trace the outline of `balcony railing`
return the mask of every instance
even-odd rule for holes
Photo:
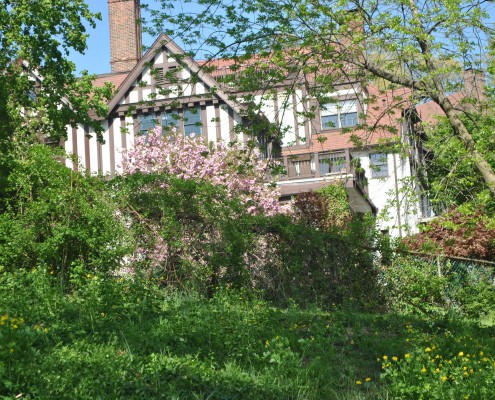
[[[304,154],[291,156],[287,155],[283,157],[283,162],[287,174],[279,180],[282,181],[293,181],[316,178],[352,179],[354,183],[363,193],[367,192],[366,178],[360,168],[357,168],[352,161],[352,157],[349,150],[343,150],[334,152]]]

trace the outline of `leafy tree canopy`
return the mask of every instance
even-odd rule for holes
[[[75,74],[75,65],[68,59],[69,51],[85,52],[87,37],[85,23],[94,26],[100,15],[91,12],[84,0],[3,0],[0,4],[0,198],[4,197],[7,184],[7,177],[11,170],[14,159],[21,157],[22,145],[40,141],[52,140],[56,141],[66,135],[66,125],[80,123],[90,125],[99,135],[101,126],[94,116],[103,114],[107,111],[103,100],[111,94],[110,86],[98,89],[91,87],[92,76],[85,73],[78,79]]]
[[[66,124],[85,123],[100,131],[99,125],[89,115],[90,110],[102,115],[105,110],[101,102],[105,96],[110,94],[109,89],[95,90],[91,84],[91,77],[85,72],[81,78],[75,77],[75,65],[68,59],[69,51],[74,50],[81,53],[85,51],[87,37],[85,23],[94,26],[100,15],[91,12],[84,0],[5,0],[0,3],[0,46],[2,50],[0,57],[0,138],[5,146],[5,141],[10,141],[14,135],[42,137],[44,134],[56,139],[65,136]],[[92,99],[88,99],[89,93],[93,95]]]
[[[442,118],[434,125],[426,126],[423,145],[426,150],[426,154],[423,172],[423,177],[430,194],[430,199],[437,213],[441,212],[456,206],[464,205],[483,209],[491,215],[495,214],[495,203],[493,197],[483,183],[482,177],[478,172],[469,152],[465,149],[458,137],[454,133],[452,127],[446,118]],[[490,165],[495,166],[493,131],[494,120],[492,115],[476,115],[469,119],[463,116],[463,121],[475,139],[477,148],[486,155],[486,158]]]
[[[238,0],[202,0],[196,3],[186,0],[178,7],[171,0],[157,0],[150,8],[150,17],[145,23],[149,33],[156,34],[166,28],[165,32],[179,38],[194,54],[199,50],[209,58],[229,58],[236,61],[230,69],[236,71],[238,88],[253,91],[253,82],[272,87],[292,77],[293,84],[311,84],[309,94],[323,99],[345,80],[364,83],[378,79],[387,82],[389,88],[398,86],[408,88],[411,102],[430,99],[437,103],[445,114],[462,147],[467,151],[472,162],[492,196],[495,192],[495,173],[484,152],[477,144],[463,117],[466,113],[475,114],[481,108],[476,104],[469,110],[459,110],[447,95],[457,89],[450,78],[454,75],[459,76],[463,68],[484,68],[495,31],[487,21],[492,2],[480,0],[284,0]]]

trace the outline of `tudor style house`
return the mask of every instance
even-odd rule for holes
[[[382,219],[381,229],[395,236],[403,234],[407,229],[414,230],[426,209],[417,201],[411,202],[407,192],[419,190],[409,178],[414,172],[414,161],[409,157],[380,150],[379,143],[392,137],[406,138],[410,124],[399,122],[407,107],[390,108],[397,98],[408,94],[403,90],[382,92],[375,87],[363,87],[360,83],[343,80],[338,90],[328,95],[334,98],[330,104],[318,104],[316,99],[308,98],[308,88],[304,85],[297,86],[289,93],[281,84],[267,95],[254,93],[252,98],[260,103],[262,118],[283,128],[284,134],[279,153],[274,151],[274,143],[266,143],[266,156],[279,155],[285,166],[286,174],[278,182],[283,200],[302,192],[317,189],[334,180],[343,180],[347,189],[351,206],[355,212],[382,212],[388,209],[388,218]],[[74,168],[82,167],[93,173],[112,175],[121,171],[121,152],[133,146],[135,136],[145,133],[157,123],[165,128],[177,124],[178,131],[188,135],[195,133],[212,142],[245,141],[249,139],[238,127],[246,123],[245,110],[241,102],[236,101],[236,88],[222,83],[224,76],[233,73],[228,60],[217,60],[213,71],[203,68],[205,63],[194,61],[166,35],[160,35],[143,55],[141,48],[141,30],[136,21],[140,19],[140,0],[108,0],[110,26],[111,58],[111,72],[97,77],[95,87],[109,81],[116,86],[116,93],[109,103],[109,114],[102,122],[104,143],[99,143],[88,126],[68,127],[65,149],[79,157],[79,165],[69,165]],[[362,122],[376,126],[378,122],[396,129],[376,129],[372,134],[356,127]],[[302,117],[310,110],[316,110],[312,119]],[[354,137],[363,138],[359,147],[350,139]],[[364,99],[375,98],[372,108]]]

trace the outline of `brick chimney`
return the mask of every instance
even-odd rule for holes
[[[141,58],[142,54],[142,34],[140,22],[140,0],[108,0],[111,56],[110,60],[112,72],[126,72],[131,70]]]

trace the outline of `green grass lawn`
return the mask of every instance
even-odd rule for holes
[[[192,294],[167,291],[151,282],[79,274],[71,281],[74,289],[70,294],[63,293],[44,271],[11,273],[0,272],[0,398],[59,399],[393,399],[491,399],[495,374],[495,330],[458,317],[441,318],[362,313],[337,307],[330,311],[293,307],[277,308],[259,299],[258,294],[222,289],[211,299],[204,299]]]

